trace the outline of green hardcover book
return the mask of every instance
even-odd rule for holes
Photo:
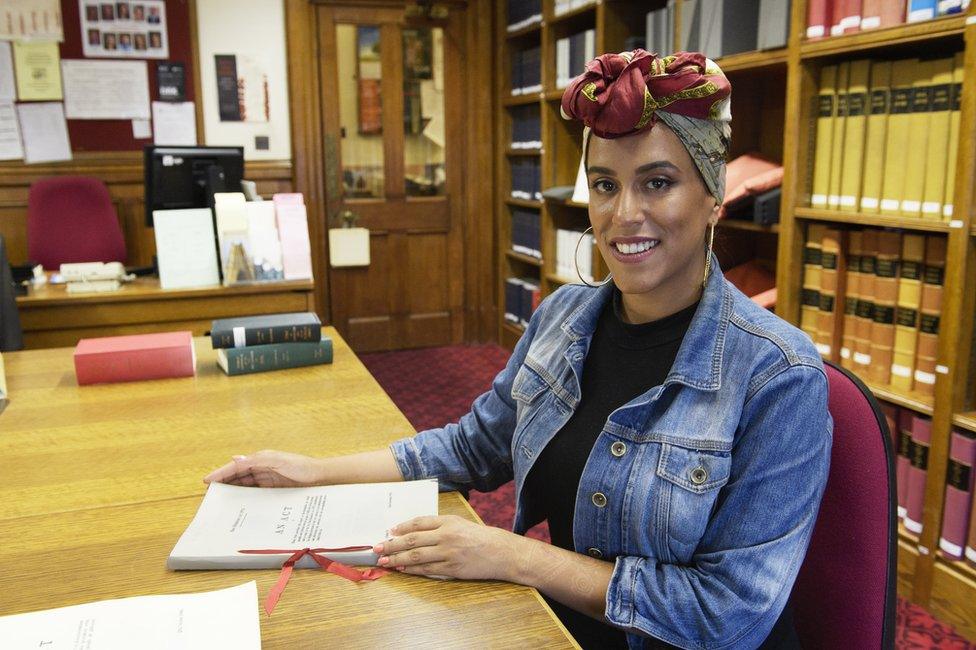
[[[333,357],[332,339],[324,338],[320,341],[308,343],[285,343],[222,349],[217,349],[217,362],[227,375],[231,376],[332,363]]]
[[[310,312],[298,312],[213,320],[211,328],[211,339],[213,348],[239,348],[260,345],[301,342],[315,342],[321,339],[321,324],[317,314]]]

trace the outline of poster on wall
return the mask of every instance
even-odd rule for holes
[[[169,54],[165,4],[164,0],[147,0],[116,2],[102,2],[94,0],[79,0],[79,12],[84,57],[158,59],[168,58]]]
[[[241,56],[233,54],[216,54],[214,58],[216,74],[218,110],[221,122],[252,122],[267,123],[270,118],[270,105],[268,75],[254,59],[245,55]]]
[[[0,40],[38,40],[63,41],[62,15],[59,0],[3,0],[0,4]]]

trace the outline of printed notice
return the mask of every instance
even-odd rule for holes
[[[144,61],[107,61],[63,60],[62,65],[64,84],[65,112],[68,119],[150,119],[150,110],[147,65]]]
[[[4,41],[0,41],[0,101],[14,101],[16,98],[16,84],[13,65],[13,57],[10,42]]]
[[[0,4],[0,40],[34,40],[63,41],[63,32],[61,8],[59,0],[3,0]]]
[[[153,119],[153,136],[155,145],[180,146],[195,146],[197,142],[195,106],[194,102],[169,102],[153,101],[152,105]]]
[[[26,163],[38,163],[71,160],[71,152],[63,106],[61,102],[39,102],[35,103],[18,104],[17,109],[24,149],[24,159]]]
[[[23,158],[23,153],[16,111],[12,102],[0,101],[0,160],[15,160]]]
[[[20,101],[42,101],[62,99],[62,91],[58,44],[54,42],[14,42],[14,64],[16,72],[17,92]]]

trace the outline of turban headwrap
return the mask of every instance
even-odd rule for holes
[[[731,86],[718,65],[698,52],[680,52],[663,57],[638,49],[631,52],[603,55],[589,62],[583,74],[575,78],[563,94],[560,108],[563,118],[581,120],[590,132],[602,138],[610,139],[627,136],[652,127],[657,120],[664,122],[679,138],[699,170],[709,192],[721,205],[725,189],[725,158],[729,147],[731,120],[730,102]]]

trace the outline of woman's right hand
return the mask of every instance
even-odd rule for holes
[[[270,487],[299,487],[326,484],[325,473],[320,460],[308,456],[273,450],[263,450],[247,456],[234,456],[232,461],[208,474],[203,479],[205,483],[218,482],[241,486]]]

